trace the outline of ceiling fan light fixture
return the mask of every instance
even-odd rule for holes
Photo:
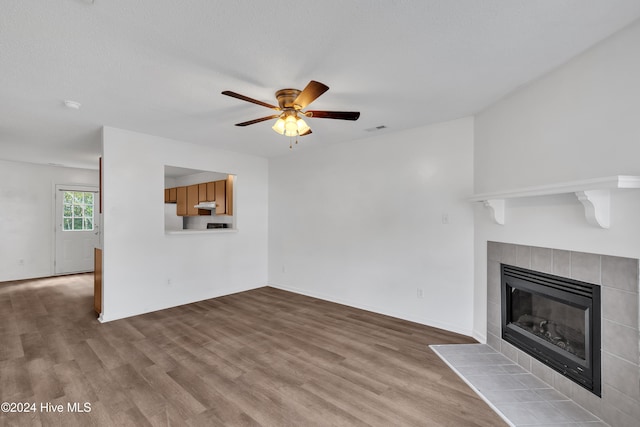
[[[272,128],[277,134],[293,137],[308,135],[312,133],[311,129],[299,115],[308,118],[338,119],[356,121],[361,113],[352,111],[337,111],[309,110],[303,111],[306,107],[329,89],[329,87],[312,79],[307,86],[301,91],[297,89],[280,89],[275,94],[278,102],[277,106],[230,91],[223,91],[222,94],[228,96],[275,110],[276,114],[235,124],[242,127],[270,120],[277,119]]]
[[[285,131],[285,122],[282,118],[278,118],[274,125],[272,127],[273,130],[279,134],[284,135]]]

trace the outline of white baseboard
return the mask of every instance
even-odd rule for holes
[[[275,288],[311,297],[352,307],[400,319],[405,320],[424,325],[437,328],[471,337],[473,337],[472,330],[457,327],[457,326],[445,323],[432,319],[420,317],[408,316],[402,313],[380,307],[371,306],[340,298],[336,298],[332,296],[315,292],[310,292],[306,290],[284,285],[269,283],[268,286]]]
[[[480,343],[485,344],[486,344],[486,335],[482,334],[477,331],[473,331],[472,335],[470,335]]]

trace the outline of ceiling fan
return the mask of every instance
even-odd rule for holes
[[[302,91],[295,89],[280,89],[275,94],[279,106],[272,105],[231,91],[223,91],[222,94],[266,107],[279,112],[280,113],[236,124],[242,127],[273,119],[277,119],[272,128],[277,133],[288,136],[304,136],[312,133],[311,129],[300,116],[311,118],[324,118],[356,121],[361,114],[357,112],[333,111],[312,110],[302,111],[311,103],[329,89],[329,87],[319,82],[312,80]]]

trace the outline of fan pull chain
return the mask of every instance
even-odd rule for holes
[[[292,149],[293,143],[293,137],[290,137],[290,147],[288,148]],[[295,139],[295,143],[297,146],[298,142],[298,135],[296,135]]]

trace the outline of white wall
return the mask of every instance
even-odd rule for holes
[[[55,221],[54,190],[56,184],[98,185],[98,161],[96,158],[96,170],[68,168],[0,160],[0,281],[16,280],[54,275],[54,225]]]
[[[466,199],[472,192],[473,119],[469,118],[400,132],[380,135],[355,142],[295,151],[290,155],[269,160],[269,283],[273,286],[467,334],[472,331],[473,257],[473,211]],[[443,225],[442,214],[448,214],[450,223]],[[417,298],[417,288],[423,289],[423,299]]]
[[[211,149],[198,145],[111,128],[103,128],[104,254],[103,321],[107,321],[219,296],[266,285],[267,279],[268,168],[266,159],[235,153]],[[196,169],[229,172],[237,175],[234,205],[238,231],[234,232],[187,235],[167,235],[164,230],[164,165]]]
[[[640,175],[640,85],[637,80],[640,72],[640,24],[635,24],[583,54],[545,77],[522,89],[477,115],[475,131],[475,189],[477,193],[614,175]],[[486,333],[486,240],[640,258],[640,190],[617,190],[612,193],[611,210],[611,229],[605,230],[586,224],[582,207],[572,195],[534,198],[508,201],[506,223],[503,227],[493,224],[484,208],[476,205],[475,238],[475,262],[474,335],[482,340]]]

